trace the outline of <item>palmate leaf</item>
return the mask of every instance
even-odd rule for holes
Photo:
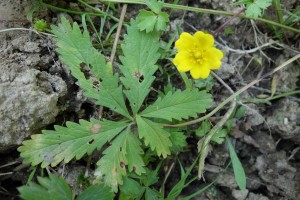
[[[61,178],[51,174],[49,174],[49,178],[39,177],[37,178],[39,183],[39,184],[33,182],[29,182],[29,184],[18,188],[21,198],[25,200],[71,200],[72,198],[72,192],[70,188],[64,179]]]
[[[234,3],[234,5],[239,5],[246,4],[246,16],[249,17],[258,18],[256,17],[262,16],[263,12],[263,10],[267,8],[272,5],[272,0],[241,0],[238,2]]]
[[[82,33],[77,23],[73,23],[73,28],[65,18],[62,18],[62,22],[57,26],[52,26],[52,31],[56,36],[55,40],[58,48],[56,50],[60,55],[60,60],[69,67],[73,76],[78,79],[79,85],[84,91],[84,96],[91,98],[96,99],[98,105],[106,106],[114,111],[119,113],[128,118],[131,118],[126,108],[123,96],[122,89],[118,84],[118,76],[113,74],[111,66],[106,65],[104,56],[99,53],[92,45],[88,31],[86,30]],[[91,78],[87,79],[81,69],[82,64],[89,66],[93,75]],[[100,83],[99,92],[92,83],[96,82],[100,82],[100,79],[104,81]]]
[[[112,74],[112,69],[106,65],[105,61],[104,56],[99,53],[92,45],[88,31],[86,30],[82,33],[77,23],[73,23],[73,28],[67,19],[63,18],[62,17],[61,22],[58,26],[51,26],[52,32],[56,36],[54,40],[57,46],[56,50],[60,56],[60,60],[67,65],[70,69],[72,74],[79,82],[80,88],[84,89],[86,96],[97,99],[97,97],[93,96],[97,93],[93,86],[93,79],[87,79],[82,71],[80,66],[82,63],[90,67],[92,72],[95,77],[99,79],[107,76]]]
[[[120,79],[125,87],[124,92],[129,100],[132,111],[134,115],[138,112],[144,100],[150,91],[151,85],[155,78],[153,75],[158,68],[155,64],[159,58],[160,54],[158,53],[159,45],[159,35],[156,33],[151,33],[147,34],[144,32],[139,31],[136,21],[132,20],[130,26],[128,27],[127,34],[125,37],[125,44],[121,45],[124,55],[119,58],[122,62],[123,66],[120,68],[124,76]]]
[[[163,2],[155,0],[148,0],[150,1],[146,1],[146,4],[151,10],[152,11],[156,13],[159,13],[163,7]]]
[[[140,31],[144,31],[145,29],[146,33],[148,33],[153,31],[156,30],[157,32],[165,30],[167,23],[169,20],[169,15],[163,12],[160,12],[156,14],[152,13],[154,12],[143,10],[141,10],[137,18],[138,24],[138,29],[139,27]]]
[[[145,143],[147,146],[149,145],[152,151],[156,151],[158,156],[162,155],[165,159],[170,153],[170,148],[172,145],[170,138],[170,133],[163,129],[162,126],[147,119],[143,118],[139,116],[136,116],[136,120],[138,127],[139,136],[140,138],[144,138]]]
[[[141,144],[136,136],[131,132],[130,127],[128,127],[126,131],[124,131],[113,141],[111,146],[107,148],[104,152],[104,156],[97,162],[98,167],[95,173],[96,176],[104,176],[105,184],[110,186],[116,193],[118,189],[118,185],[123,185],[123,178],[126,174],[126,167],[127,165],[130,172],[133,171],[137,174],[140,175],[145,172],[144,166],[145,166],[141,156],[144,153],[140,146]]]
[[[191,90],[187,89],[184,91],[178,90],[174,93],[168,91],[167,95],[162,98],[158,98],[152,105],[148,106],[145,110],[140,113],[141,116],[145,117],[165,119],[172,122],[172,119],[180,120],[184,118],[192,117],[196,117],[198,113],[202,113],[206,111],[206,109],[210,107],[212,102],[212,96],[204,91],[198,91],[197,89]]]
[[[107,121],[100,121],[93,119],[90,121],[80,120],[79,124],[71,122],[66,123],[67,127],[55,126],[55,130],[44,130],[42,134],[31,135],[31,140],[24,141],[22,146],[17,149],[21,152],[20,156],[24,159],[23,163],[32,163],[33,166],[42,163],[41,166],[45,167],[51,164],[51,166],[55,166],[62,161],[68,162],[75,157],[78,159],[82,158],[86,154],[91,154],[96,149],[100,149],[104,144],[108,142],[124,129],[127,125],[126,123]]]
[[[138,24],[138,28],[139,26],[140,31],[144,31],[145,30],[147,34],[148,33],[153,31],[157,22],[157,15],[150,11],[142,10],[141,10],[137,18]]]

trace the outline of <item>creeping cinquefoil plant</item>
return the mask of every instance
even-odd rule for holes
[[[143,11],[136,20],[131,20],[127,27],[127,32],[121,45],[122,53],[119,57],[119,63],[107,62],[104,56],[93,46],[87,27],[83,25],[83,32],[75,21],[72,25],[64,17],[58,26],[52,26],[52,32],[55,36],[56,50],[61,61],[69,67],[73,76],[78,80],[78,84],[87,98],[93,99],[96,105],[105,107],[115,114],[116,118],[80,120],[79,123],[67,122],[65,126],[54,126],[54,130],[45,130],[40,134],[32,135],[30,140],[24,141],[19,150],[24,163],[29,163],[33,166],[40,165],[41,168],[55,167],[62,162],[67,163],[74,159],[78,160],[91,155],[95,150],[99,152],[95,166],[95,173],[90,178],[89,186],[77,199],[89,199],[92,195],[106,199],[112,199],[118,191],[120,199],[175,199],[188,184],[187,179],[197,160],[191,166],[186,172],[182,167],[181,179],[166,196],[155,187],[159,179],[158,173],[163,161],[168,158],[176,156],[180,152],[186,149],[187,144],[186,139],[188,135],[194,134],[197,128],[187,130],[186,126],[177,127],[182,121],[198,117],[212,105],[212,95],[205,90],[200,90],[196,87],[181,88],[167,87],[160,90],[155,87],[156,73],[160,67],[161,60],[170,62],[174,56],[175,49],[172,53],[161,46],[160,35],[165,30],[169,15],[161,12],[162,2],[149,1],[150,11]],[[183,32],[175,43],[175,47],[178,51],[173,61],[180,73],[189,71],[194,79],[207,78],[211,70],[219,69],[223,53],[214,46],[214,38],[210,34],[199,31],[193,35]],[[62,196],[72,197],[71,191],[63,179],[50,174],[49,178],[38,178],[40,185],[32,183],[20,189],[21,196],[26,199],[36,199],[31,197],[38,191],[49,199],[58,199]],[[226,131],[220,129],[211,140],[221,144],[226,136]],[[156,99],[146,100],[153,86],[157,92]],[[88,67],[90,76],[86,76],[82,70],[82,66]],[[211,128],[206,128],[201,137],[205,135]],[[119,69],[115,70],[116,65]]]

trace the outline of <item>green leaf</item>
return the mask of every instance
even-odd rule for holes
[[[150,90],[151,85],[155,78],[153,75],[158,68],[155,64],[161,55],[158,53],[159,45],[159,35],[156,33],[151,33],[147,34],[138,30],[137,21],[131,20],[131,26],[128,27],[127,34],[125,37],[125,44],[121,45],[124,54],[125,55],[119,58],[122,62],[123,66],[120,68],[124,76],[121,80],[126,89],[124,91],[130,103],[131,108],[134,115],[137,113],[144,101]]]
[[[170,131],[170,139],[172,143],[172,144],[171,148],[170,148],[172,152],[175,152],[182,151],[182,149],[186,146],[187,146],[186,138],[188,138],[181,132],[172,131],[171,133]]]
[[[123,182],[124,181],[122,186],[120,186],[120,191],[121,191],[119,199],[120,200],[139,199],[140,199],[145,190],[145,187],[141,186],[138,182],[132,179],[127,177],[128,178],[124,178]]]
[[[52,31],[56,36],[55,40],[58,47],[56,50],[60,54],[60,58],[70,69],[73,76],[78,79],[79,85],[84,91],[84,95],[87,97],[92,98],[97,100],[97,104],[110,108],[114,111],[117,112],[130,119],[131,118],[126,108],[121,87],[118,86],[118,76],[113,74],[111,65],[106,65],[104,57],[92,45],[88,31],[86,30],[82,33],[77,23],[73,23],[73,28],[66,19],[62,17],[62,23],[57,26],[52,26]],[[82,67],[89,67],[94,76],[87,79],[85,75],[81,70]],[[98,82],[100,91],[95,88],[94,82]],[[103,83],[100,83],[100,79],[102,79]]]
[[[159,192],[153,189],[147,188],[145,194],[145,200],[158,200],[163,199],[162,194]]]
[[[18,189],[20,193],[21,198],[25,200],[72,200],[72,192],[65,180],[60,177],[54,176],[56,175],[49,174],[49,178],[43,177],[37,177],[39,184],[32,182],[28,182],[30,183],[26,185],[19,188]]]
[[[136,120],[138,127],[139,136],[140,138],[144,138],[145,144],[145,145],[149,145],[152,151],[156,151],[158,156],[162,155],[165,159],[170,153],[170,148],[172,144],[170,140],[170,133],[164,130],[160,124],[155,123],[150,120],[143,118],[139,116],[136,116]]]
[[[167,23],[168,21],[169,23],[169,16],[167,13],[163,12],[159,12],[156,14],[152,13],[154,12],[143,10],[141,10],[137,18],[138,26],[139,30],[142,31],[146,30],[146,33],[152,32],[155,29],[157,32],[165,30]]]
[[[156,31],[160,32],[158,31],[164,31],[166,29],[167,23],[168,21],[169,23],[169,15],[167,13],[163,12],[159,12],[157,18],[156,27],[155,25]]]
[[[197,89],[191,90],[187,89],[184,91],[178,90],[174,93],[169,92],[166,96],[162,98],[158,98],[153,104],[147,107],[144,111],[140,113],[141,116],[146,117],[165,119],[171,121],[172,119],[181,120],[184,118],[192,117],[196,117],[198,113],[205,113],[206,109],[210,107],[212,102],[212,98],[210,94],[209,94],[204,91],[198,91]]]
[[[76,199],[77,200],[110,200],[114,199],[114,194],[110,189],[110,188],[102,184],[96,184],[89,187],[81,193],[80,194]]]
[[[272,5],[272,0],[255,0],[253,1],[247,2],[246,11],[246,16],[249,17],[258,18],[256,17],[262,16],[263,10]]]
[[[100,91],[98,93],[99,99],[98,97],[97,104],[107,107],[120,114],[130,119],[132,119],[132,118],[129,114],[127,109],[125,103],[123,96],[122,87],[118,85],[119,79],[118,75],[113,75],[115,76],[109,76],[105,78],[104,78],[99,87]]]
[[[97,93],[93,86],[93,78],[87,79],[81,69],[82,62],[86,65],[91,68],[91,71],[95,77],[99,79],[107,76],[112,74],[112,68],[107,67],[105,61],[104,56],[99,53],[92,45],[88,31],[86,30],[82,33],[77,23],[75,22],[72,27],[67,19],[63,18],[62,17],[61,22],[58,26],[51,26],[53,34],[57,37],[53,39],[56,41],[57,48],[56,50],[60,55],[60,60],[67,65],[70,69],[72,74],[79,82],[80,87],[84,90],[87,97],[95,98],[97,99],[94,95]]]
[[[163,2],[162,2],[155,0],[148,0],[147,2],[146,0],[146,5],[154,12],[158,14],[161,10],[163,7]]]
[[[220,129],[222,130],[217,130],[212,137],[211,140],[219,144],[222,144],[224,141],[227,135],[227,133],[226,129]]]
[[[116,192],[118,189],[118,185],[122,185],[123,183],[122,177],[126,175],[126,165],[128,165],[129,171],[133,171],[137,174],[140,175],[145,172],[144,163],[141,156],[144,153],[140,146],[141,145],[138,139],[130,130],[129,126],[126,131],[124,131],[113,141],[111,146],[109,147],[103,152],[104,156],[97,162],[98,167],[95,174],[98,176],[104,176],[105,182],[108,185]]]
[[[272,0],[255,0],[254,3],[258,5],[261,9],[265,9],[270,6],[272,5]]]
[[[235,178],[236,181],[241,191],[242,190],[246,189],[246,177],[244,169],[234,149],[234,148],[231,143],[230,139],[227,136],[226,140],[228,148],[230,153],[230,157],[232,162]]]
[[[173,186],[166,199],[164,200],[170,200],[177,199],[177,198],[181,193],[184,188],[188,186],[191,182],[186,183],[187,178],[188,178],[191,173],[191,172],[198,160],[198,159],[199,158],[195,159],[193,163],[189,167],[185,173],[185,171],[183,167],[179,161],[180,166],[181,176],[180,180]]]
[[[209,78],[203,79],[197,79],[193,80],[194,82],[194,86],[198,88],[199,90],[203,90],[210,91],[212,88],[214,84],[213,82],[213,78],[210,74],[208,77]]]
[[[206,135],[211,129],[211,123],[207,120],[206,120],[202,122],[200,127],[197,129],[195,134],[199,137],[202,137]]]
[[[142,31],[146,30],[146,33],[152,32],[154,30],[156,22],[157,22],[157,15],[156,15],[152,12],[151,11],[141,10],[137,18],[138,24],[138,28],[139,26],[140,31]]]
[[[240,119],[244,116],[246,111],[246,107],[244,106],[240,106],[237,111],[235,115],[236,120],[237,119]]]
[[[51,164],[51,166],[55,166],[63,160],[67,164],[72,158],[80,159],[86,154],[90,155],[95,149],[101,149],[103,145],[112,139],[128,125],[124,123],[108,121],[100,121],[93,119],[90,121],[80,120],[79,124],[71,122],[66,123],[67,127],[55,126],[55,130],[44,130],[42,134],[31,135],[31,140],[24,141],[22,146],[17,149],[21,152],[20,156],[24,159],[23,163],[30,163],[34,166],[40,163],[43,168]]]

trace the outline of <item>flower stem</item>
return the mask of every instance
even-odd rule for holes
[[[190,81],[185,72],[180,72],[180,74],[185,84],[186,88],[190,89],[191,91],[193,88]]]
[[[103,12],[99,10],[98,13],[89,13],[77,11],[72,10],[68,9],[66,9],[54,6],[50,4],[45,3],[42,1],[41,0],[41,5],[53,10],[55,10],[68,13],[73,14],[81,15],[85,14],[93,16],[102,16],[107,15]],[[116,17],[109,15],[108,16],[113,20],[117,22],[118,22],[118,19]],[[82,2],[83,1],[79,2],[82,3]]]
[[[183,10],[191,11],[195,12],[213,14],[218,15],[233,16],[236,14],[235,13],[217,10],[208,9],[198,8],[187,6],[173,4],[165,3],[164,2],[163,7],[167,8]],[[277,22],[261,18],[258,18],[248,17],[242,14],[237,17],[248,19],[252,19],[258,21],[264,22],[270,24],[295,32],[300,33],[300,30],[292,27],[281,24]],[[146,4],[146,1],[142,0],[103,0],[101,1],[108,2],[122,3],[141,4]]]

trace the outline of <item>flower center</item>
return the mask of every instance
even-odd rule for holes
[[[192,53],[193,56],[195,60],[198,64],[201,64],[203,62],[203,58],[202,51],[197,49],[195,49]]]

